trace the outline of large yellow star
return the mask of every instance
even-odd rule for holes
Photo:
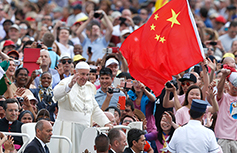
[[[160,42],[164,43],[164,41],[166,41],[164,37],[161,37],[160,40]]]
[[[157,33],[155,39],[158,41],[160,37],[160,35],[157,35]]]
[[[150,27],[151,27],[151,30],[155,30],[155,26],[156,27],[153,23]]]
[[[172,28],[174,24],[176,24],[180,25],[180,24],[177,19],[177,18],[180,13],[180,12],[177,14],[175,13],[173,9],[171,9],[172,15],[172,17],[166,20],[172,22],[171,27]]]
[[[154,15],[156,16],[154,18],[156,21],[158,17],[159,19],[158,13]]]

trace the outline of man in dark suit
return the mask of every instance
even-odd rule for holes
[[[50,142],[50,141],[52,134],[52,127],[51,123],[45,120],[42,120],[38,121],[35,127],[36,135],[36,136],[27,146],[24,152],[25,153],[49,153],[49,150],[46,144],[46,143]]]
[[[110,143],[111,147],[109,151],[109,153],[123,153],[124,149],[127,144],[126,140],[126,136],[124,132],[123,131],[119,129],[114,128],[110,130],[108,134],[109,140],[110,138]]]
[[[124,150],[124,153],[139,153],[144,150],[144,147],[146,143],[145,136],[144,137],[145,133],[145,132],[139,129],[138,129],[132,128],[134,129],[130,129],[128,133],[127,140],[129,147]]]

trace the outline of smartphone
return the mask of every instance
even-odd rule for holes
[[[120,105],[120,110],[125,110],[125,106],[126,98],[125,96],[119,96],[119,101],[118,102]]]
[[[88,53],[91,54],[92,54],[92,47],[89,46],[88,49]]]

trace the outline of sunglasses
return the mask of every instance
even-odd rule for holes
[[[14,59],[16,60],[20,59],[17,57],[9,56],[9,57]]]
[[[208,50],[214,51],[214,49],[212,48],[208,48]]]
[[[125,39],[129,36],[125,36],[123,38]]]
[[[234,56],[237,57],[237,55]]]
[[[124,120],[123,123],[131,123],[133,121],[129,120]]]
[[[192,85],[188,82],[184,83],[183,81],[181,84],[181,86],[185,86],[185,85],[189,86]]]
[[[72,60],[68,59],[70,60],[62,60],[62,64],[66,64],[67,61],[70,65],[72,62]]]

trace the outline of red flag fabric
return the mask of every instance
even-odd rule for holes
[[[159,95],[164,86],[165,82],[172,79],[172,75],[175,75],[202,61],[204,57],[204,55],[197,29],[187,1],[185,0],[172,0],[154,13],[152,15],[145,25],[141,27],[135,31],[125,40],[120,49],[123,55],[127,59],[130,74],[136,79],[142,82],[154,91],[156,95]]]

